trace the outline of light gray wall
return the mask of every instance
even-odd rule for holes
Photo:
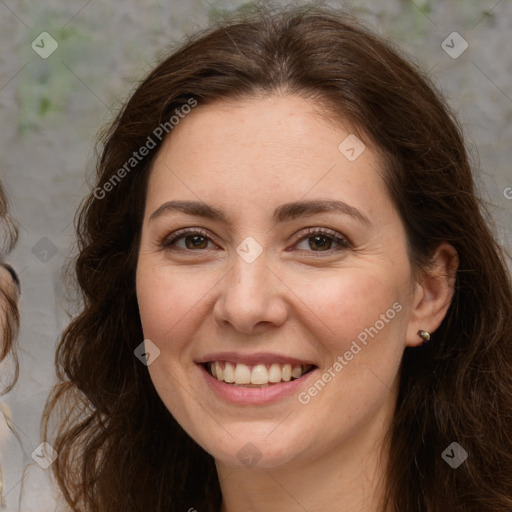
[[[23,507],[24,512],[54,510],[44,479],[49,474],[33,462],[30,454],[40,443],[39,422],[43,404],[54,379],[53,360],[57,340],[67,322],[65,290],[60,273],[73,244],[72,218],[79,202],[87,192],[86,175],[93,168],[95,136],[140,79],[172,43],[204,26],[222,10],[242,6],[242,1],[196,0],[155,1],[151,0],[97,0],[37,2],[6,0],[0,3],[0,120],[0,175],[8,187],[15,215],[21,226],[20,241],[11,259],[22,280],[20,353],[21,375],[16,388],[3,400],[10,408],[22,442],[22,449],[13,436],[8,437],[2,458],[8,510],[16,510],[23,467],[32,462]],[[469,1],[463,0],[357,0],[344,3],[382,34],[391,38],[426,70],[446,95],[463,123],[469,145],[476,158],[477,179],[485,199],[491,203],[497,233],[502,241],[510,240],[512,215],[512,181],[512,61],[511,56],[512,4],[510,0]],[[47,32],[58,42],[58,49],[45,60],[30,46],[33,41],[40,53],[52,48],[42,32]],[[465,42],[452,32],[457,32],[469,45],[459,58],[452,58]]]

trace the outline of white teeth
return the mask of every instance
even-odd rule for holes
[[[302,369],[301,365],[297,365],[293,367],[291,371],[291,377],[296,378],[300,378],[302,374]]]
[[[224,378],[223,380],[228,383],[234,383],[235,381],[235,368],[233,364],[229,362],[225,362],[224,373]]]
[[[276,383],[281,381],[281,367],[278,363],[273,363],[270,367],[268,374],[268,378],[269,382]]]
[[[239,363],[236,365],[235,372],[235,383],[238,384],[250,384],[251,382],[251,371],[250,369],[247,365]]]
[[[255,366],[254,366],[251,373],[251,384],[267,384],[268,382],[268,372],[264,364],[260,364]]]
[[[218,380],[223,380],[223,370],[219,361],[216,361],[215,363],[215,367],[216,377]]]
[[[298,379],[305,373],[311,369],[311,365],[300,365],[282,364],[274,363],[270,365],[262,364],[258,364],[251,367],[242,363],[236,363],[216,361],[208,364],[208,366],[213,377],[220,381],[237,385],[248,385],[265,386],[281,382],[287,382],[292,379]]]

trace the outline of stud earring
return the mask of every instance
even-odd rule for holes
[[[419,330],[417,334],[423,339],[424,343],[427,343],[430,339],[430,334],[428,331],[420,330]]]

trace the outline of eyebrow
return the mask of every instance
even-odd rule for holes
[[[281,205],[274,210],[273,217],[274,224],[280,223],[300,217],[323,213],[333,212],[348,215],[370,226],[371,224],[370,220],[356,208],[342,201],[329,199],[327,200],[319,200],[299,201],[288,203]],[[224,213],[220,210],[203,202],[197,201],[168,201],[156,209],[151,215],[149,219],[150,221],[169,212],[176,211],[191,215],[198,216],[227,223],[227,219]]]

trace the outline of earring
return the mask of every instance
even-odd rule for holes
[[[417,334],[423,339],[424,343],[427,343],[430,339],[430,334],[428,331],[420,330],[419,330]]]

